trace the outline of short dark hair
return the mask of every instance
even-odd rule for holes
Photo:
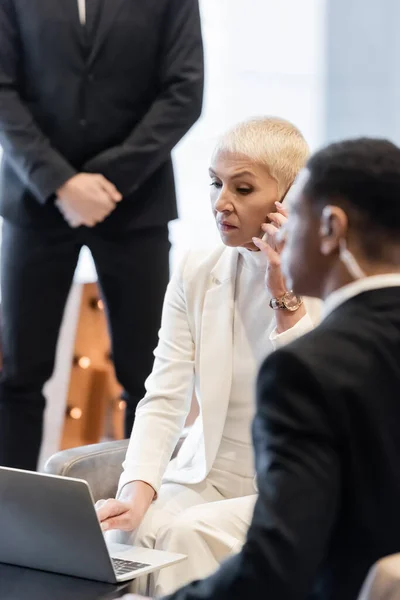
[[[349,224],[358,230],[367,252],[376,256],[381,253],[379,249],[384,238],[390,238],[390,241],[400,243],[400,148],[386,139],[360,138],[331,144],[313,155],[307,163],[310,176],[304,193],[313,201],[326,204],[330,202],[340,205],[348,212]]]

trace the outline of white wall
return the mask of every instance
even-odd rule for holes
[[[327,50],[326,81],[327,102],[326,107],[326,137],[329,142],[348,137],[369,136],[386,137],[398,144],[400,143],[400,40],[398,30],[400,18],[400,2],[396,0],[330,0],[328,3],[326,41]]]

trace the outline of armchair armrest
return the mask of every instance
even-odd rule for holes
[[[83,446],[61,451],[49,458],[44,467],[44,473],[86,480],[91,490],[95,502],[100,499],[106,499],[115,497],[122,468],[128,446],[130,440],[126,439]],[[175,457],[188,432],[187,427],[182,434],[173,455]]]
[[[129,440],[122,440],[120,441],[106,442],[74,448],[58,452],[47,461],[44,467],[44,472],[51,474],[74,478],[83,479],[87,481],[90,487],[95,502],[100,499],[104,499],[115,497],[117,490],[119,478],[122,472],[122,464],[124,460],[128,446]]]

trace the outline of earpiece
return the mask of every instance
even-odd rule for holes
[[[332,215],[332,211],[330,206],[326,206],[323,208],[322,215],[325,218],[330,218]]]
[[[327,236],[332,234],[332,226],[331,219],[333,215],[332,214],[331,208],[329,206],[325,206],[322,212],[322,217],[324,221],[322,224],[321,228],[321,232],[322,234]]]
[[[322,235],[327,236],[331,235],[332,231],[332,228],[330,224],[324,224],[321,229],[321,231]]]

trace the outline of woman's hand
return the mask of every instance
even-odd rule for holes
[[[99,500],[95,506],[97,514],[99,520],[103,531],[115,530],[130,531],[137,529],[153,500],[155,495],[154,489],[147,483],[140,481],[135,481],[124,487],[121,499],[117,499]]]
[[[282,228],[286,223],[288,216],[286,209],[285,210],[280,202],[276,203],[277,212],[269,214],[268,217],[271,222],[262,225],[262,228],[266,235],[266,241],[256,238],[252,239],[254,243],[267,258],[268,264],[266,271],[265,281],[267,289],[272,298],[280,298],[284,296],[287,291],[286,284],[281,268],[281,254],[284,244],[282,233]],[[304,304],[301,304],[297,310],[292,312],[287,310],[275,310],[276,332],[280,334],[294,327],[306,314]]]
[[[253,238],[253,242],[266,257],[268,262],[265,280],[267,289],[273,298],[278,298],[283,296],[287,292],[285,281],[281,269],[281,254],[284,244],[280,239],[280,230],[286,223],[288,216],[287,210],[283,207],[281,203],[276,203],[277,212],[268,214],[269,223],[262,224],[262,229],[266,235],[266,239]]]

